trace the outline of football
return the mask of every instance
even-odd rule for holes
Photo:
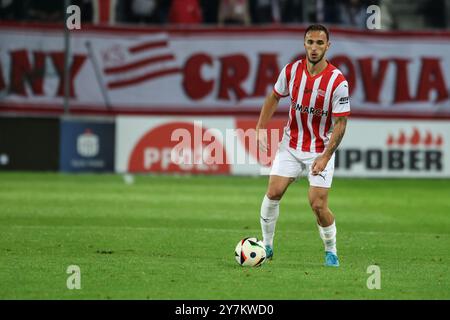
[[[266,254],[265,247],[263,242],[254,237],[249,237],[241,240],[238,243],[235,250],[235,258],[238,264],[242,266],[253,267],[261,266],[266,259]]]

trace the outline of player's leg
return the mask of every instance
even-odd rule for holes
[[[322,227],[328,227],[334,223],[334,216],[328,206],[328,188],[318,187],[314,186],[310,186],[308,194],[309,202],[312,209],[315,215],[317,220],[317,224]]]
[[[310,205],[316,217],[320,236],[324,244],[325,250],[325,264],[328,266],[339,266],[339,263],[337,255],[336,240],[336,228],[334,216],[328,206],[328,188],[312,186],[311,185],[308,194]]]
[[[296,179],[293,177],[287,177],[275,175],[270,175],[269,180],[266,196],[269,199],[273,201],[280,201],[289,186]]]
[[[339,263],[337,255],[336,240],[336,229],[335,218],[328,205],[328,192],[331,187],[334,171],[334,154],[324,170],[317,175],[312,175],[310,168],[315,157],[306,161],[309,166],[309,171],[308,176],[310,184],[310,187],[308,195],[310,205],[316,217],[320,236],[323,241],[325,248],[325,264],[328,266],[339,266]]]
[[[290,177],[286,177],[274,175],[270,175],[268,187],[261,205],[260,218],[264,245],[266,246],[267,255],[270,260],[273,254],[273,242],[276,223],[279,215],[279,204],[282,197],[288,187],[295,179]]]
[[[261,205],[260,216],[260,220],[263,237],[263,241],[265,245],[268,259],[271,259],[273,255],[273,244],[275,228],[279,213],[279,205],[280,201],[288,187],[295,179],[301,171],[301,165],[291,153],[287,147],[281,144],[272,165],[267,191]]]

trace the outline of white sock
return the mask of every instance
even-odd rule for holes
[[[261,207],[261,226],[263,237],[263,241],[264,245],[268,245],[273,248],[273,243],[275,227],[277,219],[279,215],[279,200],[270,200],[265,194]]]
[[[327,227],[321,227],[319,224],[318,227],[320,236],[323,241],[325,247],[325,251],[329,251],[335,254],[337,254],[336,241],[336,233],[337,233],[336,229],[335,222],[332,222],[334,223]]]

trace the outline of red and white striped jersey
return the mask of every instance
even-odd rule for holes
[[[342,73],[336,67],[329,63],[325,69],[320,73],[314,76],[310,75],[307,69],[305,60],[299,60],[288,64],[283,68],[274,87],[274,93],[280,97],[290,96],[291,101],[289,113],[289,120],[284,130],[284,134],[283,141],[289,141],[289,147],[306,152],[322,153],[327,145],[332,131],[332,117],[348,116],[350,112],[348,83]]]

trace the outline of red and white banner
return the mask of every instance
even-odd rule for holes
[[[270,147],[268,154],[257,153],[255,134],[256,118],[214,117],[150,117],[118,116],[116,123],[116,151],[115,166],[116,172],[147,173],[227,174],[238,175],[264,175],[268,174],[286,123],[286,119],[274,119],[269,126],[268,142]],[[335,176],[352,177],[450,177],[450,127],[447,121],[425,121],[419,120],[407,121],[387,120],[381,121],[353,119],[348,124],[345,136],[337,152],[335,159]]]
[[[229,29],[200,28],[183,30],[179,29],[88,27],[83,25],[81,30],[71,32],[70,87],[72,110],[149,113],[188,112],[215,114],[237,114],[258,112],[266,94],[270,91],[282,67],[303,54],[303,28]],[[369,32],[332,29],[329,60],[344,72],[349,82],[352,115],[371,115],[404,118],[422,117],[450,118],[450,74],[450,33],[413,33]],[[62,110],[64,53],[63,33],[60,27],[37,25],[20,26],[1,23],[0,28],[0,110],[10,110],[16,108]],[[286,98],[280,105],[280,111],[287,110],[288,102]]]

